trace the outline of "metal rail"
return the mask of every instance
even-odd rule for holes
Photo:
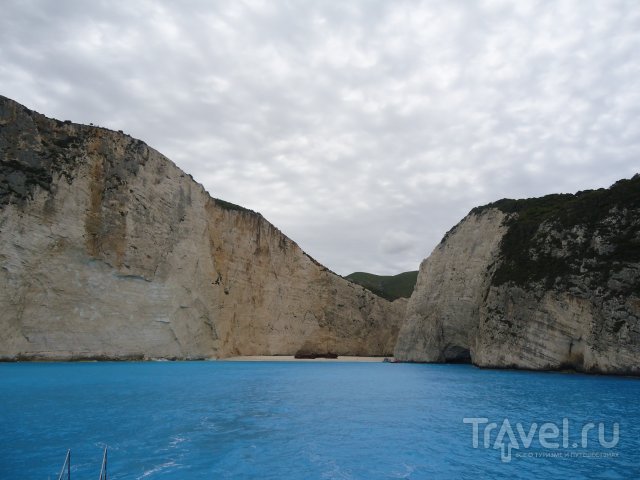
[[[65,470],[66,472],[66,480],[71,480],[71,452],[70,448],[67,452],[62,468],[58,477],[58,480],[65,480]],[[108,447],[105,447],[104,450],[102,462],[100,472],[99,480],[108,480],[107,473]]]
[[[105,447],[104,451],[102,464],[100,473],[99,480],[107,480],[107,447]]]
[[[67,452],[63,466],[59,475],[58,480],[63,480],[65,471],[65,467],[67,471],[67,480],[71,479],[70,473],[71,455],[71,451],[70,448]]]

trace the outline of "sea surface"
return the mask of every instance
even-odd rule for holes
[[[484,370],[465,365],[434,365],[369,363],[217,362],[79,363],[34,363],[0,364],[0,479],[56,479],[68,448],[72,450],[72,479],[98,479],[103,446],[109,446],[109,479],[425,479],[640,479],[640,379],[571,374]],[[582,429],[587,424],[586,445],[582,446]],[[474,424],[478,434],[476,448],[473,443]],[[604,444],[598,437],[601,424]],[[613,424],[618,424],[617,443]]]

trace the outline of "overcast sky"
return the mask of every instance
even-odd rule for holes
[[[557,1],[305,1],[136,1],[0,0],[0,93],[49,116],[124,130],[168,156],[206,188],[212,195],[260,212],[319,261],[342,275],[358,270],[386,274],[416,269],[446,232],[475,206],[505,197],[518,198],[607,186],[640,170],[640,3],[636,1]]]

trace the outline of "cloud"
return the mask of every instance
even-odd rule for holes
[[[356,270],[387,274],[416,268],[445,232],[474,206],[505,197],[526,197],[606,186],[639,170],[640,146],[640,56],[640,12],[635,1],[570,1],[542,2],[388,1],[324,2],[302,1],[87,1],[6,0],[0,18],[0,92],[50,116],[120,129],[149,143],[194,176],[211,194],[259,211],[325,265],[344,275]]]
[[[416,244],[415,238],[410,233],[399,231],[386,232],[386,233],[381,239],[379,245],[379,249],[383,254],[392,255],[399,255],[407,252],[414,248]]]

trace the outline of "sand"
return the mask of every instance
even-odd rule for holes
[[[319,358],[313,359],[297,359],[292,356],[277,355],[279,356],[238,356],[219,359],[219,361],[229,361],[262,362],[335,362],[384,362],[385,357],[371,357],[349,356],[340,356],[336,359]],[[393,357],[386,357],[391,359]]]

